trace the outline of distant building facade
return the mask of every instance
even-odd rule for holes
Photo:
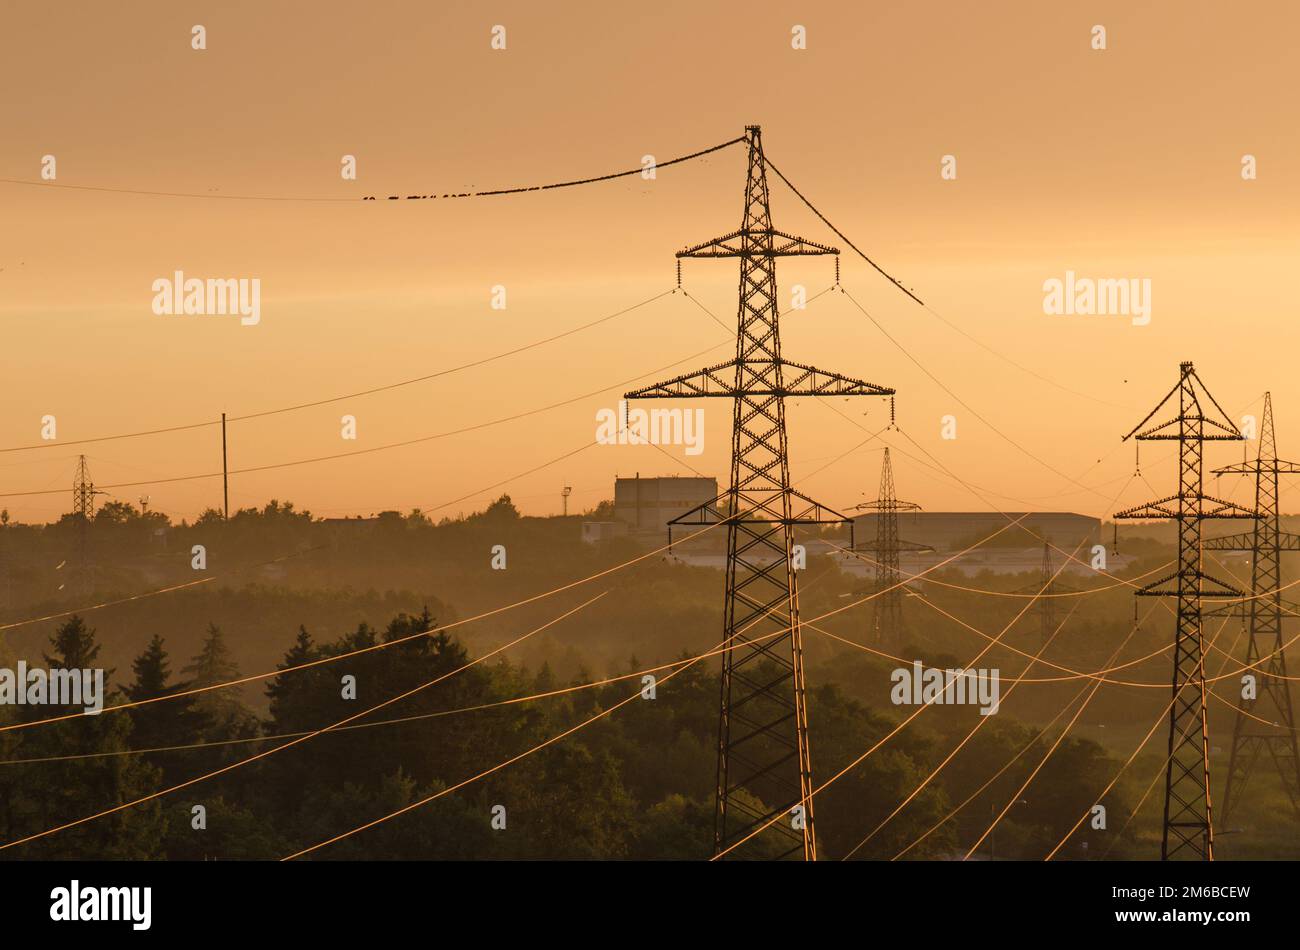
[[[631,478],[615,478],[614,519],[626,526],[628,531],[634,533],[665,533],[667,522],[717,497],[718,493],[717,479],[710,477],[653,477],[643,478],[638,475]]]

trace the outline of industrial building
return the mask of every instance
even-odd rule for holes
[[[680,477],[676,476],[643,478],[638,474],[632,478],[617,477],[615,482],[614,511],[615,520],[626,525],[630,533],[666,533],[667,522],[718,496],[718,479],[709,477]]]

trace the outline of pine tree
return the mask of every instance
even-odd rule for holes
[[[313,668],[282,677],[277,676],[268,683],[265,691],[269,701],[271,730],[275,732],[295,731],[311,724],[302,718],[299,698],[310,691],[310,686],[320,679]],[[300,624],[298,634],[292,647],[286,652],[282,663],[277,667],[281,670],[294,669],[319,658],[321,654],[305,627]]]
[[[138,749],[162,748],[199,742],[203,736],[207,722],[205,715],[196,708],[197,697],[189,695],[153,702],[159,698],[185,692],[190,684],[184,682],[169,686],[170,671],[163,638],[155,634],[143,653],[133,661],[134,681],[124,691],[132,702],[145,704],[131,709],[133,723],[132,746]],[[196,763],[197,757],[182,758],[178,755],[145,757],[158,766],[169,780],[183,774],[195,774],[195,770],[186,763]]]
[[[207,690],[197,696],[196,708],[208,719],[203,738],[215,741],[248,738],[256,735],[258,731],[257,719],[242,701],[239,686]],[[210,623],[200,651],[182,671],[191,677],[188,687],[199,689],[229,683],[239,678],[239,669],[219,627]]]
[[[19,792],[8,804],[11,828],[16,835],[27,836],[91,815],[115,805],[134,800],[159,787],[159,771],[136,756],[126,755],[133,723],[130,716],[106,710],[123,700],[120,692],[107,696],[110,671],[104,671],[106,711],[94,716],[75,716],[65,720],[43,724],[20,733],[22,756],[50,761],[32,762],[9,774]],[[7,858],[148,859],[159,855],[163,823],[159,801],[151,801],[38,839],[4,854]],[[50,669],[94,669],[100,650],[93,630],[77,615],[58,627],[50,641],[54,653],[44,655]],[[58,706],[24,707],[24,718],[30,721],[58,714]]]
[[[135,677],[134,684],[126,689],[131,701],[137,702],[162,695],[165,690],[169,672],[163,638],[155,634],[143,653],[133,661],[132,667]]]
[[[231,681],[239,676],[238,668],[219,628],[210,622],[200,653],[194,657],[190,665],[182,669],[183,673],[192,674],[192,682],[195,687],[203,687]]]
[[[46,665],[52,669],[94,669],[96,660],[100,652],[100,647],[96,641],[94,629],[88,627],[80,616],[74,614],[50,636],[50,643],[54,650],[54,655],[43,654]],[[106,681],[111,675],[113,670],[105,670],[104,675]]]

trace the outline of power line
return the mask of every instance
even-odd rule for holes
[[[891,275],[853,243],[846,235],[832,224],[793,184],[770,160],[765,158],[764,162],[818,218],[865,261],[895,286],[903,293],[923,307],[925,303],[911,290],[904,286],[901,281]]]
[[[671,289],[654,295],[640,302],[571,329],[518,347],[431,373],[350,393],[338,395],[303,403],[227,417],[227,422],[238,422],[262,418],[362,397],[440,378],[495,362],[559,340],[597,326],[646,306],[676,292]],[[0,453],[66,447],[191,430],[221,425],[221,419],[204,421],[132,432],[67,441],[44,442],[0,448]]]
[[[389,641],[385,641],[344,653],[266,672],[240,677],[230,681],[179,691],[148,699],[105,706],[99,714],[123,710],[241,685],[334,662],[399,645],[428,635],[426,631]],[[591,582],[668,551],[668,545],[665,545],[579,579],[505,605],[437,627],[439,632],[449,630],[544,599]],[[49,718],[0,726],[0,733],[82,717],[85,713],[70,713]],[[713,529],[714,525],[693,533],[687,539],[700,536]]]
[[[932,769],[894,809],[845,854],[842,860],[848,860],[863,847],[927,787],[974,737],[991,716],[980,716],[977,722],[937,766]],[[1055,629],[1048,640],[1042,643],[1037,654],[1026,666],[1024,672],[1031,670],[1056,636],[1067,624],[1077,609],[1077,603]],[[999,707],[1021,682],[1017,680],[1008,690],[999,697]]]
[[[719,343],[659,368],[647,371],[625,380],[570,398],[503,417],[443,432],[356,450],[283,462],[230,470],[229,475],[249,474],[370,454],[432,441],[476,431],[525,418],[576,403],[631,384],[645,377],[662,371],[717,349],[725,344]],[[101,485],[102,488],[122,488],[190,481],[221,477],[220,471]],[[23,497],[64,493],[65,489],[45,489],[30,491],[0,493],[0,498]],[[219,420],[204,425],[220,425]]]
[[[371,706],[342,720],[308,734],[183,782],[70,822],[0,845],[0,851],[27,843],[135,806],[228,772],[305,742],[323,733],[331,731],[437,684],[474,666],[531,636],[546,629],[580,611],[605,595],[605,591],[508,643],[407,691]]]
[[[1149,730],[1097,798],[1098,801],[1103,800],[1115,786],[1125,771],[1132,763],[1173,708],[1178,697],[1176,693],[1157,716]],[[1092,813],[1091,804],[1045,857],[1043,861],[1050,861]],[[1221,631],[1228,621],[1225,617],[1216,635]],[[1169,759],[1173,758],[1172,750]]]
[[[607,181],[628,176],[645,174],[645,165],[633,169],[592,177],[534,186],[527,186],[455,193],[412,195],[389,195],[386,200],[404,200],[454,199],[499,196],[559,189]],[[656,162],[654,167],[658,169],[695,159],[746,141],[744,135],[702,150],[662,162]],[[373,196],[361,200],[377,200]]]
[[[968,860],[985,838],[992,834],[999,823],[1007,814],[1060,746],[1102,685],[1102,681],[1097,681],[1092,684],[1090,693],[1078,707],[1070,720],[1061,731],[1047,751],[982,835],[978,838],[966,853],[962,860]],[[1138,629],[1136,623],[1125,638],[1112,654],[1108,662],[1112,662]]]
[[[294,552],[232,571],[229,575],[216,575],[98,603],[75,608],[29,619],[0,624],[0,632],[33,624],[90,612],[211,583],[244,572],[315,552],[326,547],[321,545]]]
[[[865,261],[901,291],[928,312],[963,337],[1017,369],[1068,394],[1117,408],[1128,408],[1067,387],[1013,360],[1002,352],[991,347],[965,331],[936,311],[863,252],[793,185],[769,160],[766,164],[819,219]]]
[[[1024,455],[1060,477],[1088,491],[1103,497],[1101,493],[1083,484],[1036,455],[1004,432],[966,402],[927,368],[905,347],[894,338],[873,315],[868,312],[847,290],[841,287],[841,293],[905,356],[948,395],[1001,438]]]
[[[856,767],[900,732],[944,693],[952,689],[956,681],[951,679],[937,695],[919,705],[916,710],[855,759],[829,779],[807,793],[810,800]],[[962,669],[968,669],[975,665],[981,658],[995,647],[1032,604],[1032,601],[1024,606],[992,641],[985,646],[969,661],[962,665]],[[728,853],[764,831],[782,818],[783,814],[777,814],[768,819],[724,850],[714,855],[713,860],[718,860]],[[1064,569],[1064,562],[1057,573]]]
[[[8,178],[0,178],[0,183],[45,188],[55,188],[137,196],[252,201],[297,202],[337,202],[376,201],[376,197],[297,196],[241,195],[237,194],[178,192],[120,188]],[[388,196],[387,200],[450,199],[498,196],[559,189],[601,182],[644,173],[645,166],[598,176],[539,185],[426,195]],[[744,141],[744,136],[654,165],[657,169],[688,161],[713,153]]]
[[[898,860],[950,820],[987,789],[1017,761],[1044,737],[1061,717],[1066,714],[1070,707],[1082,697],[1089,686],[1085,683],[1080,689],[1045,726],[1006,763],[974,792],[921,835],[895,855],[891,860]],[[1147,611],[1143,621],[1154,611],[1157,605],[1153,604]],[[1135,627],[1133,633],[1142,625],[1140,621]]]
[[[439,718],[530,702],[597,688],[675,668],[698,660],[720,655],[725,651],[721,647],[695,655],[640,670],[561,688],[503,700],[396,718],[343,726],[329,731],[337,733]],[[244,737],[167,746],[19,759],[0,759],[0,767],[8,765],[22,765],[196,750],[222,746],[239,745],[295,738],[309,734],[314,730],[303,730],[295,732]]]

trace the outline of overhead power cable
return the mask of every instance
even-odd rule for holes
[[[388,195],[387,200],[408,200],[455,199],[499,196],[552,190],[597,183],[635,175],[643,175],[646,169],[644,165],[635,168],[594,177],[564,181],[549,184],[463,192],[457,193],[397,195]],[[745,137],[741,136],[708,148],[663,162],[655,162],[654,168],[658,169],[696,159],[746,141]],[[373,196],[362,200],[376,200]]]
[[[765,158],[765,163],[803,203],[812,212],[834,233],[865,261],[901,291],[937,319],[968,340],[1022,372],[1071,395],[1116,408],[1129,408],[1065,386],[1019,363],[965,331],[921,300],[915,293],[886,271],[855,244],[824,215],[783,173]]]
[[[330,404],[392,390],[444,377],[492,363],[565,338],[633,312],[675,292],[669,289],[632,305],[571,329],[498,353],[423,375],[350,393],[328,397],[308,402],[226,417],[226,423],[246,421]],[[220,419],[211,419],[198,422],[82,439],[35,443],[0,448],[0,453],[67,447],[214,427],[222,424]]]
[[[315,737],[353,722],[377,710],[396,703],[462,672],[575,614],[604,596],[609,591],[603,591],[594,597],[505,644],[432,679],[320,729],[188,780],[101,811],[0,845],[0,851],[27,843],[161,797],[181,789],[189,787],[308,741]]]
[[[924,702],[880,739],[871,745],[867,750],[830,778],[808,791],[797,804],[807,805],[812,799],[851,771],[888,742],[944,694],[951,691],[956,681],[952,680],[947,683],[939,693]],[[995,647],[1032,605],[1032,601],[1025,604],[992,641],[986,645],[969,661],[962,665],[961,669],[971,669],[990,651]],[[766,821],[758,824],[746,835],[715,854],[711,860],[716,861],[784,818],[785,813],[778,813]],[[1044,592],[1053,583],[1065,567],[1064,562],[1043,587]],[[829,614],[824,614],[811,620],[816,621]]]
[[[660,373],[683,362],[689,361],[730,343],[719,343],[666,365],[598,389],[543,406],[452,430],[381,445],[332,454],[230,470],[227,475],[249,474],[353,457],[414,445],[472,432],[525,418],[586,400],[613,390],[619,390],[649,375]],[[223,477],[223,472],[212,472],[97,485],[96,488],[109,489],[173,483]],[[30,491],[0,493],[0,498],[63,494],[67,489],[43,489]]]
[[[148,699],[105,706],[99,714],[109,713],[255,682],[389,648],[420,638],[429,636],[431,632],[418,632],[407,636],[381,642],[362,648],[262,673],[243,676],[229,681],[169,693]],[[434,632],[443,632],[533,603],[584,585],[666,552],[670,545],[665,545],[578,579],[505,605],[489,609],[469,617],[441,625]],[[84,712],[74,712],[32,721],[7,724],[0,727],[0,733],[84,717]],[[677,543],[701,536],[726,522],[717,522],[692,533]]]
[[[150,197],[287,202],[336,202],[376,201],[375,196],[353,197],[329,196],[283,196],[228,194],[214,191],[201,193],[120,188],[25,179],[0,178],[0,184],[21,185],[48,189],[53,188]],[[499,196],[553,190],[607,181],[623,177],[642,174],[645,170],[644,165],[633,169],[597,176],[538,185],[437,194],[387,196],[387,200],[454,199]],[[746,140],[742,136],[705,149],[655,164],[656,170],[702,157]]]

